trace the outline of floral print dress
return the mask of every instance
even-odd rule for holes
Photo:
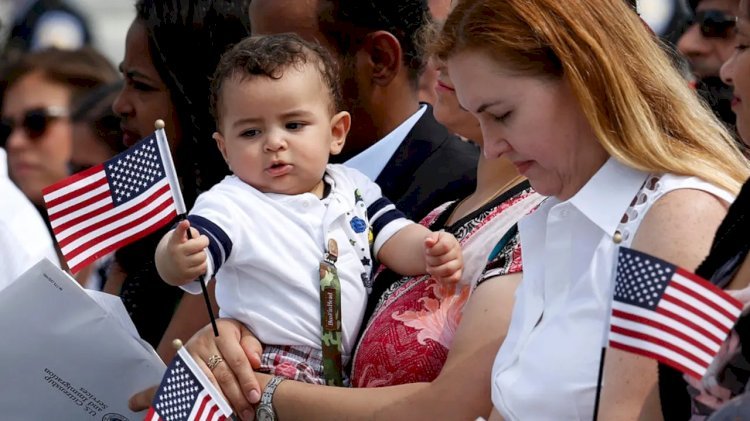
[[[445,362],[452,341],[461,318],[463,308],[476,284],[472,286],[460,284],[450,287],[439,284],[428,275],[401,277],[395,281],[381,297],[360,339],[352,365],[352,387],[377,387],[418,382],[429,382],[436,378]],[[449,202],[431,212],[420,223],[434,230],[443,229],[453,234],[461,244],[465,255],[473,251],[469,248],[464,247],[468,239],[482,230],[490,228],[504,212],[533,193],[527,183],[522,183],[492,201],[482,208],[449,226],[445,223],[459,202]],[[516,225],[498,240],[498,245],[490,257],[479,281],[495,276],[515,273],[522,271],[520,242]],[[373,282],[384,282],[401,276],[381,267]]]

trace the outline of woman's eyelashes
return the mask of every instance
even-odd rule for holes
[[[510,116],[512,112],[511,110],[500,115],[493,114],[489,114],[489,116],[496,122],[504,123]]]

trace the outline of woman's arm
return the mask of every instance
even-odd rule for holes
[[[490,386],[491,370],[494,359],[508,329],[515,290],[521,279],[521,273],[489,279],[479,286],[466,304],[462,318],[445,364],[439,376],[432,383],[419,383],[368,389],[334,388],[289,381],[282,382],[276,391],[273,402],[280,420],[307,419],[383,420],[404,419],[414,420],[455,419],[474,419],[479,416],[487,416],[491,411]],[[262,376],[260,384],[264,387],[269,377]]]
[[[634,239],[633,248],[652,255],[691,271],[695,270],[708,253],[714,235],[727,210],[727,205],[716,197],[703,191],[688,189],[682,189],[670,192],[657,201],[645,216]],[[616,349],[608,348],[606,356],[603,387],[599,418],[609,420],[660,419],[661,415],[657,405],[651,405],[656,401],[657,361]]]

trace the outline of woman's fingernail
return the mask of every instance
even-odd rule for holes
[[[253,390],[249,393],[249,397],[250,403],[254,404],[260,401],[260,394],[257,390]]]

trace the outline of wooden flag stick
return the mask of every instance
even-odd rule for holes
[[[199,276],[197,280],[200,284],[202,292],[204,298],[208,313],[215,337],[219,336],[218,328],[217,327],[215,317],[212,310],[207,288],[204,280],[203,276]],[[160,119],[155,121],[155,126],[156,130],[164,129],[165,125],[164,121]],[[184,213],[179,215],[180,220],[187,220],[187,215],[188,214]],[[190,228],[188,228],[187,233],[187,237],[192,240],[193,237]]]
[[[603,377],[603,372],[606,353],[606,347],[602,347],[597,381],[596,390],[595,401],[594,406],[593,421],[598,421],[598,413],[600,401],[602,385]]]

